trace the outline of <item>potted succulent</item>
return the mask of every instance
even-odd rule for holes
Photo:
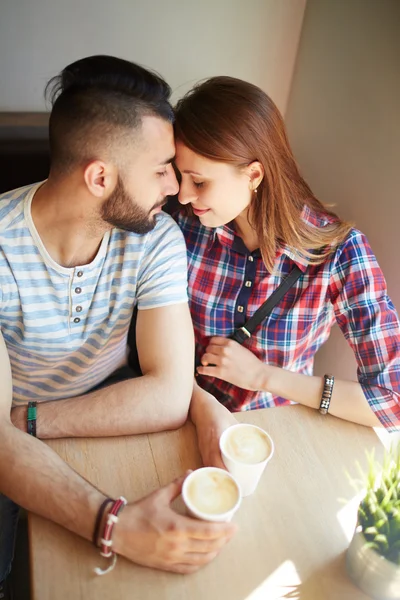
[[[348,550],[346,559],[348,572],[354,583],[368,595],[378,600],[392,600],[400,598],[400,444],[395,448],[385,452],[383,464],[379,465],[375,459],[373,453],[368,454],[369,469],[364,481],[366,488],[364,496],[358,508],[358,520],[356,529]]]

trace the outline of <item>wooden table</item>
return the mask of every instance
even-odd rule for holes
[[[285,598],[308,600],[367,600],[365,596],[346,577],[344,555],[355,524],[356,502],[346,506],[340,499],[351,500],[356,495],[346,478],[345,470],[356,476],[355,460],[366,466],[365,450],[376,446],[376,456],[381,459],[383,448],[373,430],[326,416],[299,405],[237,414],[239,421],[259,425],[270,433],[275,443],[275,455],[268,465],[255,494],[244,499],[234,519],[239,525],[239,532],[214,561],[193,575],[179,575],[143,568],[120,558],[114,571],[103,577],[94,576],[93,568],[99,564],[99,555],[90,543],[52,523],[34,515],[29,516],[32,591],[34,600],[92,600],[102,598],[111,600],[270,600]],[[51,447],[78,472],[111,496],[123,495],[133,501],[169,482],[187,469],[201,466],[194,428],[188,423],[178,431],[111,439],[56,440],[50,443]]]

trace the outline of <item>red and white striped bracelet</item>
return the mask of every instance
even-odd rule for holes
[[[100,540],[100,555],[106,558],[112,558],[112,563],[105,569],[95,568],[95,573],[99,575],[103,575],[111,571],[115,567],[117,556],[112,550],[112,534],[114,526],[119,520],[118,516],[120,512],[127,504],[127,500],[122,496],[114,501],[107,515],[106,522],[105,522],[103,534]]]

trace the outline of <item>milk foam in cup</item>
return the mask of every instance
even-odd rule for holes
[[[204,467],[194,471],[185,479],[182,489],[182,496],[189,513],[193,516],[202,520],[215,521],[230,521],[241,503],[241,492],[239,487],[233,476],[223,469],[212,467]]]
[[[222,433],[220,440],[220,448],[223,461],[227,469],[234,477],[239,484],[243,496],[251,495],[255,490],[262,474],[274,451],[274,445],[270,436],[262,429],[256,426],[249,424],[238,424],[230,427]]]

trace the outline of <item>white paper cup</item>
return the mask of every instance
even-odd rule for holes
[[[239,485],[243,496],[247,496],[253,493],[257,486],[263,472],[267,464],[272,457],[274,452],[274,444],[270,436],[262,429],[256,426],[249,424],[238,424],[230,427],[223,432],[220,439],[220,448],[223,461],[228,471],[232,474]]]
[[[194,471],[185,479],[182,489],[182,497],[189,514],[196,518],[208,521],[219,522],[227,522],[231,520],[234,514],[239,507],[241,502],[241,491],[239,486],[232,475],[223,469],[212,467],[204,467]]]

